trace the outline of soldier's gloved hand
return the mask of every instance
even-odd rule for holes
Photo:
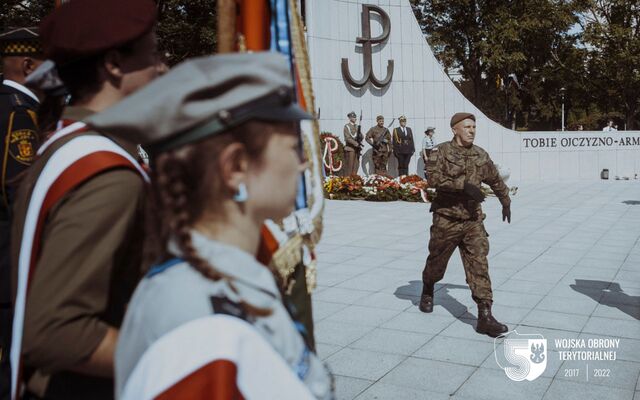
[[[483,202],[484,200],[484,195],[480,188],[479,187],[468,182],[465,182],[464,185],[463,192],[469,196],[473,199],[478,202]]]
[[[506,220],[510,224],[511,216],[510,206],[507,206],[502,208],[502,213],[503,221],[505,221]]]

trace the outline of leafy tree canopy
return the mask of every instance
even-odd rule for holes
[[[632,0],[411,0],[416,16],[436,55],[446,70],[459,72],[462,78],[458,84],[463,93],[488,115],[506,126],[525,129],[556,129],[560,127],[561,104],[563,99],[567,109],[568,126],[582,124],[585,128],[596,129],[608,118],[612,117],[630,129],[637,125],[640,90],[640,38],[640,3]]]

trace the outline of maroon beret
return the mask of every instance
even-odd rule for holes
[[[474,114],[463,112],[458,112],[453,115],[450,122],[450,126],[453,127],[458,123],[466,119],[471,119],[476,122],[476,118]]]
[[[50,14],[40,23],[40,33],[45,56],[60,65],[116,48],[142,36],[152,28],[156,21],[157,12],[155,3],[151,0],[74,0],[65,3]]]

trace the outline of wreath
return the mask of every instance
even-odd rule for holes
[[[338,175],[344,166],[344,145],[340,139],[335,135],[326,131],[320,133],[320,139],[322,150],[323,163],[325,175]]]

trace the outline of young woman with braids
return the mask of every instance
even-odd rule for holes
[[[153,83],[112,108],[90,118],[88,123],[92,128],[135,140],[149,151],[151,170],[151,227],[147,230],[148,255],[154,264],[139,285],[129,305],[116,352],[116,394],[121,399],[153,398],[228,399],[243,398],[278,399],[333,398],[332,379],[324,365],[308,347],[303,329],[298,329],[283,301],[276,273],[256,260],[262,225],[265,219],[281,219],[293,211],[299,174],[304,170],[298,126],[299,120],[311,117],[293,102],[291,76],[285,58],[272,53],[222,55],[187,61]]]

